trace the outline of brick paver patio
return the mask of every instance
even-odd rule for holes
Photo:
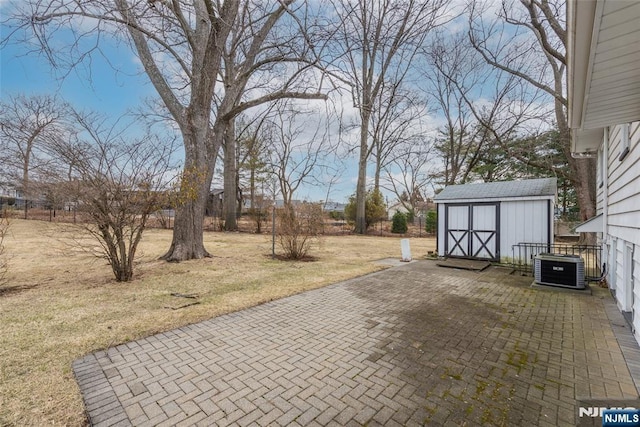
[[[91,424],[103,426],[123,425],[309,425],[576,425],[578,398],[638,398],[638,394],[614,330],[629,327],[612,321],[611,298],[605,289],[595,289],[593,296],[530,289],[531,279],[511,275],[496,267],[480,273],[441,268],[429,261],[419,261],[220,317],[91,354],[75,362],[73,368],[81,389]],[[626,359],[637,357],[637,350],[627,342]]]

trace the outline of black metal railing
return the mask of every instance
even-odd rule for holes
[[[549,253],[573,255],[577,255],[581,256],[585,264],[585,273],[587,280],[599,280],[603,271],[602,246],[592,245],[552,244],[552,245],[537,243],[520,243],[512,246],[512,266],[522,274],[533,274],[534,261],[534,257],[541,253]]]

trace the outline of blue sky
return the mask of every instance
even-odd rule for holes
[[[12,94],[56,94],[79,109],[92,109],[116,117],[137,106],[142,99],[153,94],[153,90],[144,74],[140,74],[133,54],[124,48],[118,49],[113,46],[104,45],[105,53],[112,59],[116,60],[118,71],[102,57],[95,55],[90,68],[72,70],[66,77],[61,73],[66,70],[54,71],[46,58],[33,54],[25,55],[24,47],[12,43],[3,48],[0,57],[0,95],[3,99]]]
[[[100,45],[102,51],[108,60],[98,54],[93,55],[90,63],[86,61],[78,68],[63,76],[65,69],[56,72],[45,58],[36,54],[26,54],[25,45],[11,44],[4,46],[0,52],[0,99],[4,100],[8,96],[14,94],[56,94],[78,109],[92,110],[116,119],[129,111],[134,110],[147,98],[156,96],[155,90],[142,70],[139,61],[126,43],[117,43],[103,36]],[[343,202],[355,191],[357,171],[356,149],[348,155],[344,155],[345,171],[339,182],[333,184],[329,198],[334,201]],[[322,185],[306,185],[297,191],[296,198],[317,201],[327,197],[326,190]],[[353,103],[348,93],[337,95],[336,104],[343,107],[343,118],[356,115],[351,107]],[[22,0],[0,0],[0,21],[7,18],[9,9],[14,5],[19,5]],[[442,124],[442,118],[437,114],[424,118],[422,125],[432,131]],[[461,22],[455,21],[447,25],[447,31],[454,33],[464,26]],[[0,25],[0,40],[7,36],[6,29]],[[347,135],[344,131],[340,137],[356,141],[355,135]],[[478,102],[482,102],[482,86],[478,90]],[[387,194],[389,201],[393,201],[395,196]],[[64,43],[64,40],[55,40],[56,43]],[[133,134],[137,133],[135,128],[130,130]]]
[[[90,65],[85,65],[64,75],[67,70],[53,70],[47,59],[37,54],[25,54],[25,47],[17,44],[9,44],[0,51],[0,99],[5,100],[9,95],[23,94],[28,95],[55,94],[79,109],[92,110],[116,118],[138,107],[145,98],[153,97],[157,94],[145,74],[141,71],[141,67],[133,52],[123,45],[118,48],[113,44],[103,43],[102,48],[109,61],[99,55],[94,56]],[[340,202],[345,201],[355,189],[356,166],[354,162],[340,182],[332,187],[330,198]],[[315,186],[307,186],[300,189],[297,198],[316,201],[325,198],[326,190]],[[1,38],[6,34],[3,27]]]
[[[52,69],[47,59],[36,54],[25,54],[25,47],[18,44],[10,44],[4,47],[0,53],[0,99],[13,94],[56,94],[76,108],[91,110],[116,118],[138,107],[145,98],[157,96],[155,90],[144,73],[138,60],[126,43],[116,43],[103,36],[100,47],[109,61],[99,55],[93,55],[91,63],[86,62],[79,68],[64,76],[65,69],[57,71]],[[346,168],[340,180],[331,187],[330,200],[345,202],[355,190],[357,178],[356,150],[344,159]],[[297,191],[296,198],[316,201],[326,198],[326,188],[316,185],[306,185]],[[353,105],[349,95],[345,93],[336,101],[345,108],[346,116],[355,113],[346,111]],[[0,12],[6,12],[11,6],[11,0],[0,0]],[[433,127],[437,122],[430,116],[428,126]],[[6,28],[1,28],[0,40],[6,36]],[[388,194],[387,197],[391,203],[396,196]]]

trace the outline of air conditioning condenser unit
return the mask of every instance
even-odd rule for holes
[[[584,260],[578,255],[571,255],[548,253],[540,253],[534,257],[534,272],[535,282],[539,284],[563,287],[577,289],[585,289],[585,271]]]

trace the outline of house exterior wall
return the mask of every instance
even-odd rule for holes
[[[633,282],[636,286],[633,286],[633,313],[640,313],[640,284],[640,262],[640,250],[636,247],[633,254]],[[640,316],[636,316],[634,319],[634,331],[633,331],[637,341],[640,342]]]
[[[608,0],[593,2],[578,0],[567,0],[567,85],[569,124],[572,129],[572,150],[576,157],[590,155],[593,150],[598,150],[598,178],[597,211],[602,214],[603,224],[600,236],[603,249],[603,257],[607,262],[607,281],[619,308],[632,323],[636,340],[640,342],[640,194],[640,99],[638,89],[640,82],[637,57],[640,52],[640,27],[635,17],[640,15],[640,2]],[[622,131],[630,128],[630,138],[625,138]],[[624,156],[625,148],[624,140],[628,140],[628,152]],[[599,138],[604,139],[598,148]]]
[[[605,180],[604,176],[606,169],[604,166],[604,161],[605,163],[607,158],[603,152],[604,147],[602,143],[598,151],[598,156],[596,166],[597,169],[596,174],[596,186],[597,184],[596,193],[596,215],[603,214],[604,194],[604,188]]]
[[[629,153],[620,161],[619,156],[623,149],[621,145],[623,125],[610,127],[608,162],[608,218],[609,232],[612,236],[621,237],[640,245],[640,228],[637,223],[640,218],[640,186],[636,178],[640,175],[640,148],[638,144],[640,137],[640,122],[634,122],[630,127]]]
[[[610,287],[614,292],[618,307],[621,311],[629,313],[633,323],[636,339],[640,341],[640,185],[637,178],[640,174],[640,121],[629,124],[628,152],[621,160],[621,155],[625,150],[623,133],[627,125],[612,125],[608,130],[608,144],[603,144],[598,153],[598,212],[603,212],[607,203],[603,244],[608,262],[607,280]]]

